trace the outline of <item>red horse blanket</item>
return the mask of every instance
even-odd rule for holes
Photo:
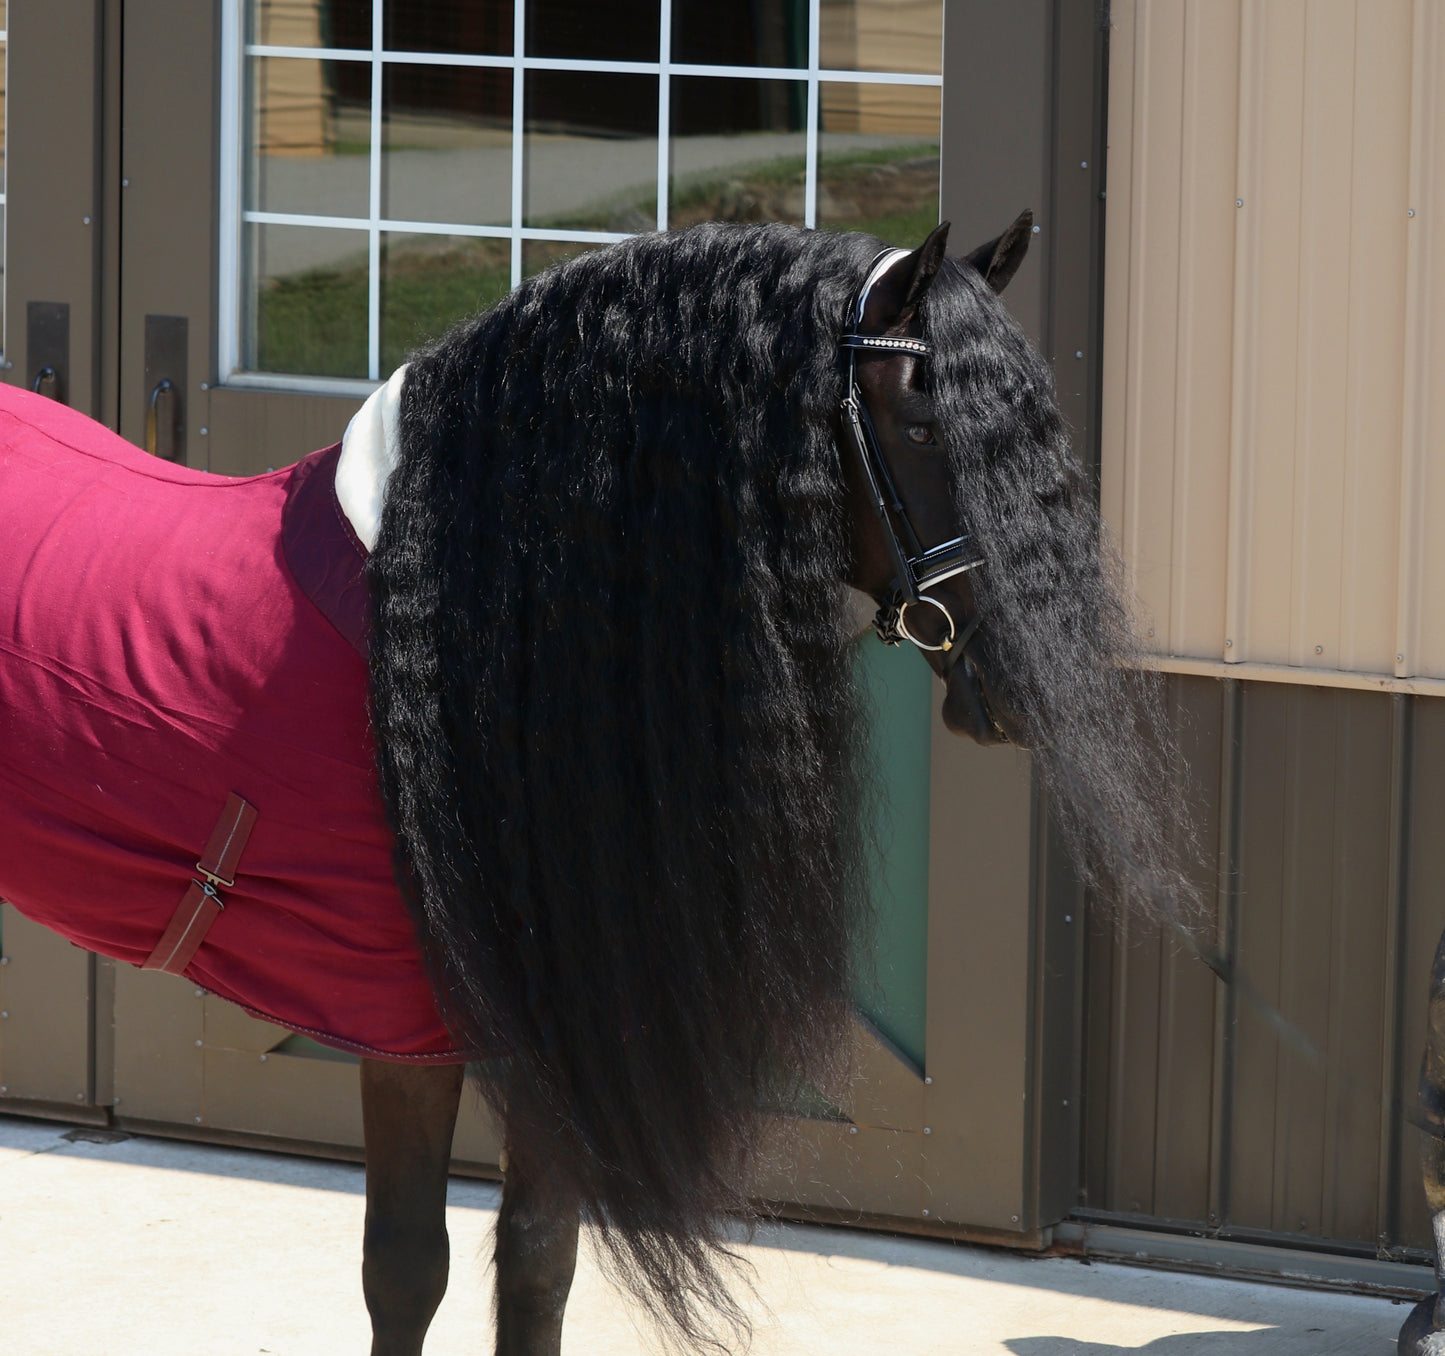
[[[10,387],[0,387],[0,898],[85,948],[138,965],[149,957],[175,913],[230,794],[240,795],[258,814],[225,905],[183,973],[197,984],[269,1020],[338,1047],[388,1059],[460,1060],[435,1007],[410,917],[394,881],[366,714],[364,553],[335,501],[333,448],[271,475],[235,480],[159,462],[74,411]]]

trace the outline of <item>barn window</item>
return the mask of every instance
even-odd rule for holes
[[[891,241],[915,243],[937,220],[943,0],[226,0],[223,92],[221,366],[227,380],[373,382],[387,375],[409,349],[558,259],[640,232],[712,219],[767,220],[873,232]]]

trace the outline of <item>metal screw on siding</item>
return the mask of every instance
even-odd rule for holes
[[[929,1216],[930,1212],[928,1208],[922,1208],[922,1215],[926,1217]]]
[[[83,217],[83,225],[88,226],[91,224],[91,217],[87,215]]]
[[[259,1058],[260,1062],[266,1062],[268,1057],[266,1053],[260,1053]]]
[[[121,1099],[118,1095],[113,1098],[113,1105],[118,1105],[121,1103]]]
[[[925,1076],[924,1080],[923,1080],[926,1085],[930,1085],[934,1082],[932,1076]]]
[[[200,383],[200,389],[203,391],[209,391],[209,383],[204,381]]]
[[[198,998],[204,997],[205,991],[201,988],[196,988],[194,991],[194,995]]]
[[[1404,657],[1402,653],[1397,653],[1395,657],[1397,663],[1404,663]],[[0,959],[0,964],[7,963]]]
[[[1079,349],[1081,350],[1076,350],[1074,355],[1076,359],[1082,359],[1084,355],[1083,350]]]
[[[1242,198],[1236,198],[1236,208],[1243,208],[1244,203]]]
[[[1040,226],[1036,225],[1032,229],[1032,234],[1039,234],[1041,230]]]
[[[1072,920],[1072,915],[1067,913],[1064,917],[1064,922],[1067,924],[1071,924]]]
[[[1415,209],[1411,208],[1407,210],[1407,216],[1413,218],[1416,214]]]
[[[202,1123],[203,1118],[199,1115],[194,1117],[194,1122],[198,1124]]]
[[[931,1127],[925,1126],[923,1129],[924,1136],[931,1135]]]
[[[1080,161],[1080,170],[1088,170],[1088,161]]]
[[[76,1101],[84,1102],[85,1098],[85,1094],[82,1092],[76,1094]]]
[[[1011,1216],[1011,1221],[1015,1223],[1019,1222],[1019,1215],[1015,1214]]]
[[[130,186],[130,180],[127,178],[122,178],[122,187],[124,188]]]
[[[1231,648],[1233,643],[1231,639],[1226,638],[1224,643],[1226,648]]]
[[[1314,652],[1317,654],[1323,654],[1323,646],[1317,644],[1314,648]]]
[[[1065,1107],[1068,1107],[1069,1103],[1068,1099],[1063,1099],[1061,1104]]]
[[[209,431],[207,426],[202,426],[199,431],[201,436],[207,436]]]
[[[4,1085],[0,1085],[0,1095],[6,1094],[8,1091],[8,1086]]]
[[[8,1011],[0,1011],[0,1019],[8,1019],[9,1014]]]
[[[855,1135],[858,1133],[858,1126],[849,1126],[849,1133]]]
[[[198,1047],[202,1047],[203,1043],[202,1039],[196,1039],[195,1044]]]
[[[10,963],[10,957],[0,957],[0,966],[4,966]]]

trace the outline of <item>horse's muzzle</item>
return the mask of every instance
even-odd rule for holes
[[[943,676],[946,689],[942,710],[943,722],[952,732],[970,737],[982,746],[1017,741],[1009,730],[1012,724],[991,706],[979,666],[966,651],[951,665]]]

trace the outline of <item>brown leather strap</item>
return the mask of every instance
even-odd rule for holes
[[[178,907],[156,946],[141,968],[181,975],[194,956],[211,926],[225,907],[216,887],[233,885],[235,872],[257,816],[257,810],[232,792],[197,864],[197,870],[206,880],[191,880]]]
[[[257,817],[257,811],[240,796],[230,793],[221,815],[197,863],[197,870],[214,885],[228,887],[234,885],[234,873]]]

